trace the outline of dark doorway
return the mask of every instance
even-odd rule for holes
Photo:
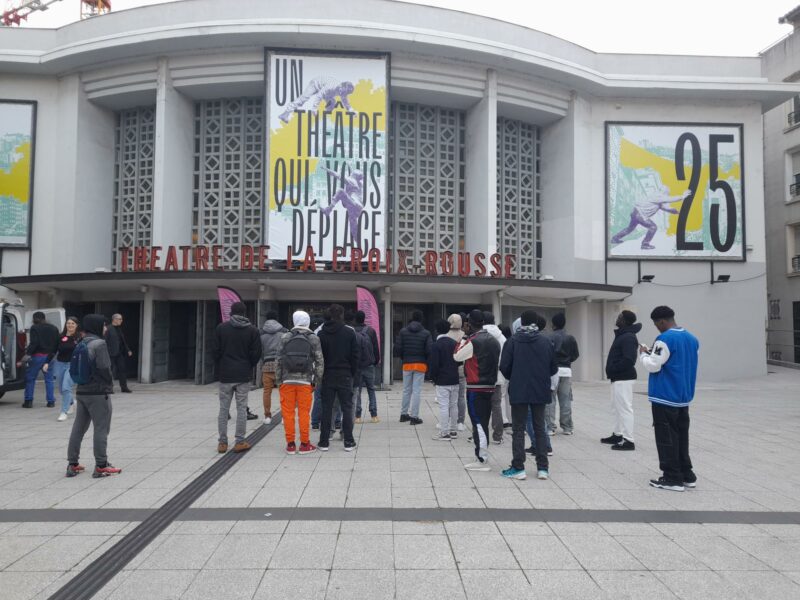
[[[423,312],[423,326],[430,331],[434,331],[434,323],[440,317],[435,305],[429,304],[394,304],[392,308],[392,339],[396,340],[400,330],[410,322],[412,313],[417,310]],[[393,357],[392,366],[392,376],[393,380],[402,380],[402,364],[399,357]]]
[[[793,326],[794,362],[796,363],[800,363],[800,302],[795,301],[793,304]]]
[[[172,380],[181,379],[194,379],[195,373],[196,331],[197,307],[197,302],[169,302],[169,333],[168,356],[168,379]]]

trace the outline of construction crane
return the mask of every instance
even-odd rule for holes
[[[33,13],[46,10],[53,4],[63,0],[18,0],[7,3],[0,19],[0,26],[20,26]],[[104,14],[110,12],[111,8],[111,0],[80,0],[80,18],[84,19]]]

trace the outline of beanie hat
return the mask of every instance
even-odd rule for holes
[[[484,316],[483,311],[478,309],[474,309],[469,313],[468,320],[471,325],[477,327],[482,327],[484,323]]]
[[[454,329],[458,330],[462,329],[463,324],[460,314],[455,313],[448,316],[448,321],[450,325],[450,329]]]

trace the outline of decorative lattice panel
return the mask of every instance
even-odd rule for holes
[[[263,98],[237,98],[197,102],[195,109],[194,212],[193,217],[193,239],[196,244],[224,245],[223,267],[236,269],[240,244],[258,245],[263,243],[264,219],[263,177],[264,129]]]
[[[517,255],[517,272],[519,277],[533,279],[540,274],[541,248],[539,176],[539,138],[537,127],[518,121],[500,118],[497,127],[497,244],[500,253]]]
[[[457,252],[464,235],[465,169],[465,112],[415,104],[393,103],[390,148],[390,216],[392,224],[390,242],[392,248],[411,252],[412,264],[420,265],[422,252],[429,250]]]
[[[142,107],[119,112],[116,132],[115,157],[114,213],[113,229],[114,247],[114,265],[120,267],[119,247],[147,246],[151,244],[152,231],[155,122],[155,107]],[[132,258],[128,258],[130,268]]]

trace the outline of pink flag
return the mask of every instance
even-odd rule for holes
[[[380,325],[380,321],[378,307],[375,298],[369,289],[361,286],[356,287],[358,310],[365,312],[365,323],[369,326],[376,332],[379,350],[379,353],[381,348]],[[376,359],[381,360],[379,355]]]
[[[230,312],[232,304],[243,301],[236,291],[230,288],[222,286],[218,286],[217,289],[220,306],[222,322],[228,321],[230,317]]]

